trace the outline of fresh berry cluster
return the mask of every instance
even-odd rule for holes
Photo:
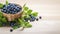
[[[3,12],[9,14],[15,14],[19,12],[19,10],[20,12],[22,8],[20,8],[22,7],[12,3],[7,4],[9,5],[4,5],[2,11]]]
[[[12,27],[17,24],[15,23],[17,22],[12,21],[10,23],[11,28]]]
[[[36,18],[34,16],[30,15],[29,14],[30,17],[30,21],[32,21],[30,22],[35,21]]]
[[[24,20],[28,22],[28,19],[31,23],[32,22],[36,20],[37,21],[42,18],[41,16],[38,18],[37,18],[32,15],[28,15],[31,17],[29,18],[24,18]]]

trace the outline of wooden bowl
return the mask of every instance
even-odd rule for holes
[[[12,21],[17,18],[19,18],[22,14],[23,13],[22,9],[17,13],[15,14],[11,14],[3,13],[3,16],[7,18],[9,20],[7,21]],[[23,8],[21,6],[19,5],[21,8]]]

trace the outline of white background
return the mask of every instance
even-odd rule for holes
[[[10,3],[14,3],[19,4],[22,6],[26,3],[27,5],[25,6],[27,6],[34,11],[36,11],[40,14],[37,15],[39,16],[37,17],[42,16],[42,19],[38,20],[40,21],[31,22],[31,23],[33,27],[31,28],[27,28],[22,31],[18,30],[20,29],[14,30],[12,33],[8,30],[12,28],[7,27],[4,27],[0,28],[0,33],[3,34],[41,34],[39,33],[44,34],[59,34],[60,32],[60,0],[9,0]],[[0,0],[1,3],[5,3],[5,0]]]

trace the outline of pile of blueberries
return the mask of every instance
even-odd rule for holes
[[[22,7],[17,5],[13,3],[9,3],[8,5],[4,5],[2,11],[3,12],[9,14],[15,14],[22,10]]]

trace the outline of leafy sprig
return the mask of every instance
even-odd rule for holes
[[[1,2],[0,5],[0,9],[3,8],[3,4]]]
[[[7,23],[7,19],[4,17],[2,12],[0,10],[0,26],[4,26],[1,24],[6,23]]]

